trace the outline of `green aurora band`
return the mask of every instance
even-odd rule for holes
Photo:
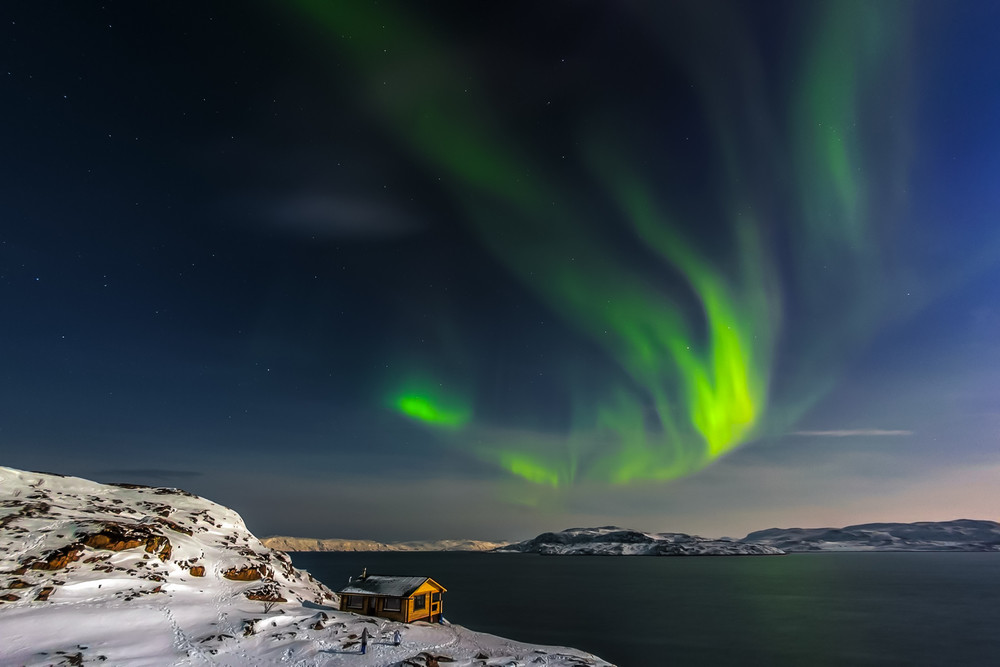
[[[433,373],[391,387],[384,401],[406,417],[443,430],[441,439],[532,484],[555,488],[585,480],[619,484],[640,480],[671,480],[696,472],[747,442],[782,426],[767,421],[778,344],[783,335],[780,269],[765,242],[774,232],[776,217],[794,221],[788,234],[800,252],[790,275],[808,303],[818,304],[841,288],[816,271],[819,262],[838,264],[837,280],[848,274],[849,289],[864,287],[874,276],[882,253],[870,227],[874,217],[892,213],[871,193],[879,178],[898,178],[898,165],[887,165],[890,177],[865,176],[861,166],[870,158],[869,136],[885,128],[864,126],[865,113],[893,71],[885,58],[897,40],[888,26],[901,24],[896,3],[831,3],[811,18],[814,29],[801,37],[801,70],[791,75],[789,104],[760,84],[764,71],[752,39],[733,21],[717,29],[731,31],[724,41],[743,51],[722,59],[680,32],[690,25],[714,31],[710,11],[687,5],[688,23],[658,28],[657,42],[671,45],[664,58],[679,62],[700,94],[705,119],[713,131],[721,174],[713,187],[720,204],[706,204],[701,214],[726,233],[730,255],[722,257],[684,236],[681,224],[662,183],[645,181],[613,123],[589,123],[579,143],[592,180],[567,186],[543,160],[513,139],[493,111],[475,73],[402,6],[295,0],[301,14],[327,34],[355,69],[366,106],[417,160],[436,172],[484,246],[554,311],[603,350],[621,371],[621,380],[588,396],[575,392],[572,429],[559,438],[533,437],[475,423],[471,401],[442,395]],[[645,275],[633,269],[631,257],[602,227],[602,220],[579,192],[595,190],[617,211],[618,222],[662,267],[663,275]],[[812,341],[824,358],[836,355],[864,336],[880,303],[877,290],[868,288],[854,311],[838,314],[844,333]],[[783,425],[801,415],[822,393],[804,389],[832,376],[829,366],[805,362],[779,420]],[[682,277],[686,291],[664,289],[665,275]],[[725,11],[738,16],[740,5],[724,6]],[[785,193],[772,182],[794,183]]]
[[[410,418],[438,428],[451,429],[460,429],[469,423],[471,416],[471,407],[458,396],[445,392],[441,386],[428,381],[423,377],[418,376],[399,386],[387,399],[387,407],[403,414]]]

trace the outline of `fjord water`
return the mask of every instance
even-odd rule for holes
[[[435,553],[294,553],[293,562],[336,590],[366,567],[369,573],[431,576],[446,587],[445,618],[469,628],[533,643],[569,646],[586,650],[622,667],[676,665],[1000,665],[1000,553],[826,553],[763,557],[548,557],[524,554]]]

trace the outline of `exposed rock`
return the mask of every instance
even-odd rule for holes
[[[0,518],[0,528],[3,528],[20,519],[42,516],[48,514],[51,508],[47,502],[30,502],[26,503],[22,501],[5,501],[2,506],[13,507],[19,507],[18,511]]]
[[[263,586],[250,590],[244,592],[244,595],[250,600],[265,602],[287,602],[287,599],[281,596],[280,590],[274,582],[266,582]]]
[[[260,619],[255,618],[253,619],[248,619],[244,621],[243,636],[248,637],[254,635],[256,632],[256,624]]]
[[[49,597],[54,590],[54,587],[49,586],[41,589],[34,601],[47,601]]]
[[[189,571],[190,575],[196,577],[205,577],[205,566],[192,566]]]
[[[175,522],[161,517],[157,517],[156,522],[174,531],[190,536],[193,534],[191,530],[186,528]]]
[[[114,551],[120,551],[137,547],[145,544],[145,539],[141,538],[126,538],[119,535],[115,536],[104,533],[89,536],[84,542],[85,545],[96,549],[104,549]]]
[[[249,565],[239,568],[230,568],[221,574],[227,579],[239,581],[252,581],[259,580],[266,576],[269,576],[268,568],[261,565],[256,566]]]
[[[42,559],[31,563],[31,569],[38,570],[57,570],[65,568],[70,563],[79,560],[84,551],[83,546],[78,543],[62,547],[51,552]]]

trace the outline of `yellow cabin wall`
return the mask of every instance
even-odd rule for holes
[[[443,594],[441,601],[437,603],[437,608],[434,607],[435,603],[431,600],[432,593],[442,593],[447,592],[445,588],[430,579],[418,587],[407,601],[407,622],[411,622],[432,616],[439,616],[443,614]],[[419,610],[415,609],[415,599],[423,595],[426,600],[425,608]]]
[[[340,607],[341,611],[347,611],[364,615],[373,616],[404,622],[411,622],[426,619],[432,616],[439,617],[443,614],[443,594],[437,605],[432,601],[432,594],[446,592],[445,588],[430,578],[416,589],[410,597],[402,599],[401,611],[385,611],[382,606],[386,597],[358,594],[353,594],[357,597],[361,597],[364,601],[361,609],[352,609],[347,607],[347,595],[342,595]],[[424,596],[426,601],[425,609],[415,610],[415,598]]]

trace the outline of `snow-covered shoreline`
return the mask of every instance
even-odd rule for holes
[[[294,568],[287,554],[262,545],[233,510],[175,489],[106,485],[78,478],[0,468],[0,665],[274,665],[432,665],[444,661],[456,665],[608,665],[597,657],[574,649],[526,644],[446,624],[404,624],[337,611],[336,595],[306,572]],[[359,639],[365,629],[372,638],[365,655],[360,654]],[[400,646],[389,640],[397,629],[402,634]]]

